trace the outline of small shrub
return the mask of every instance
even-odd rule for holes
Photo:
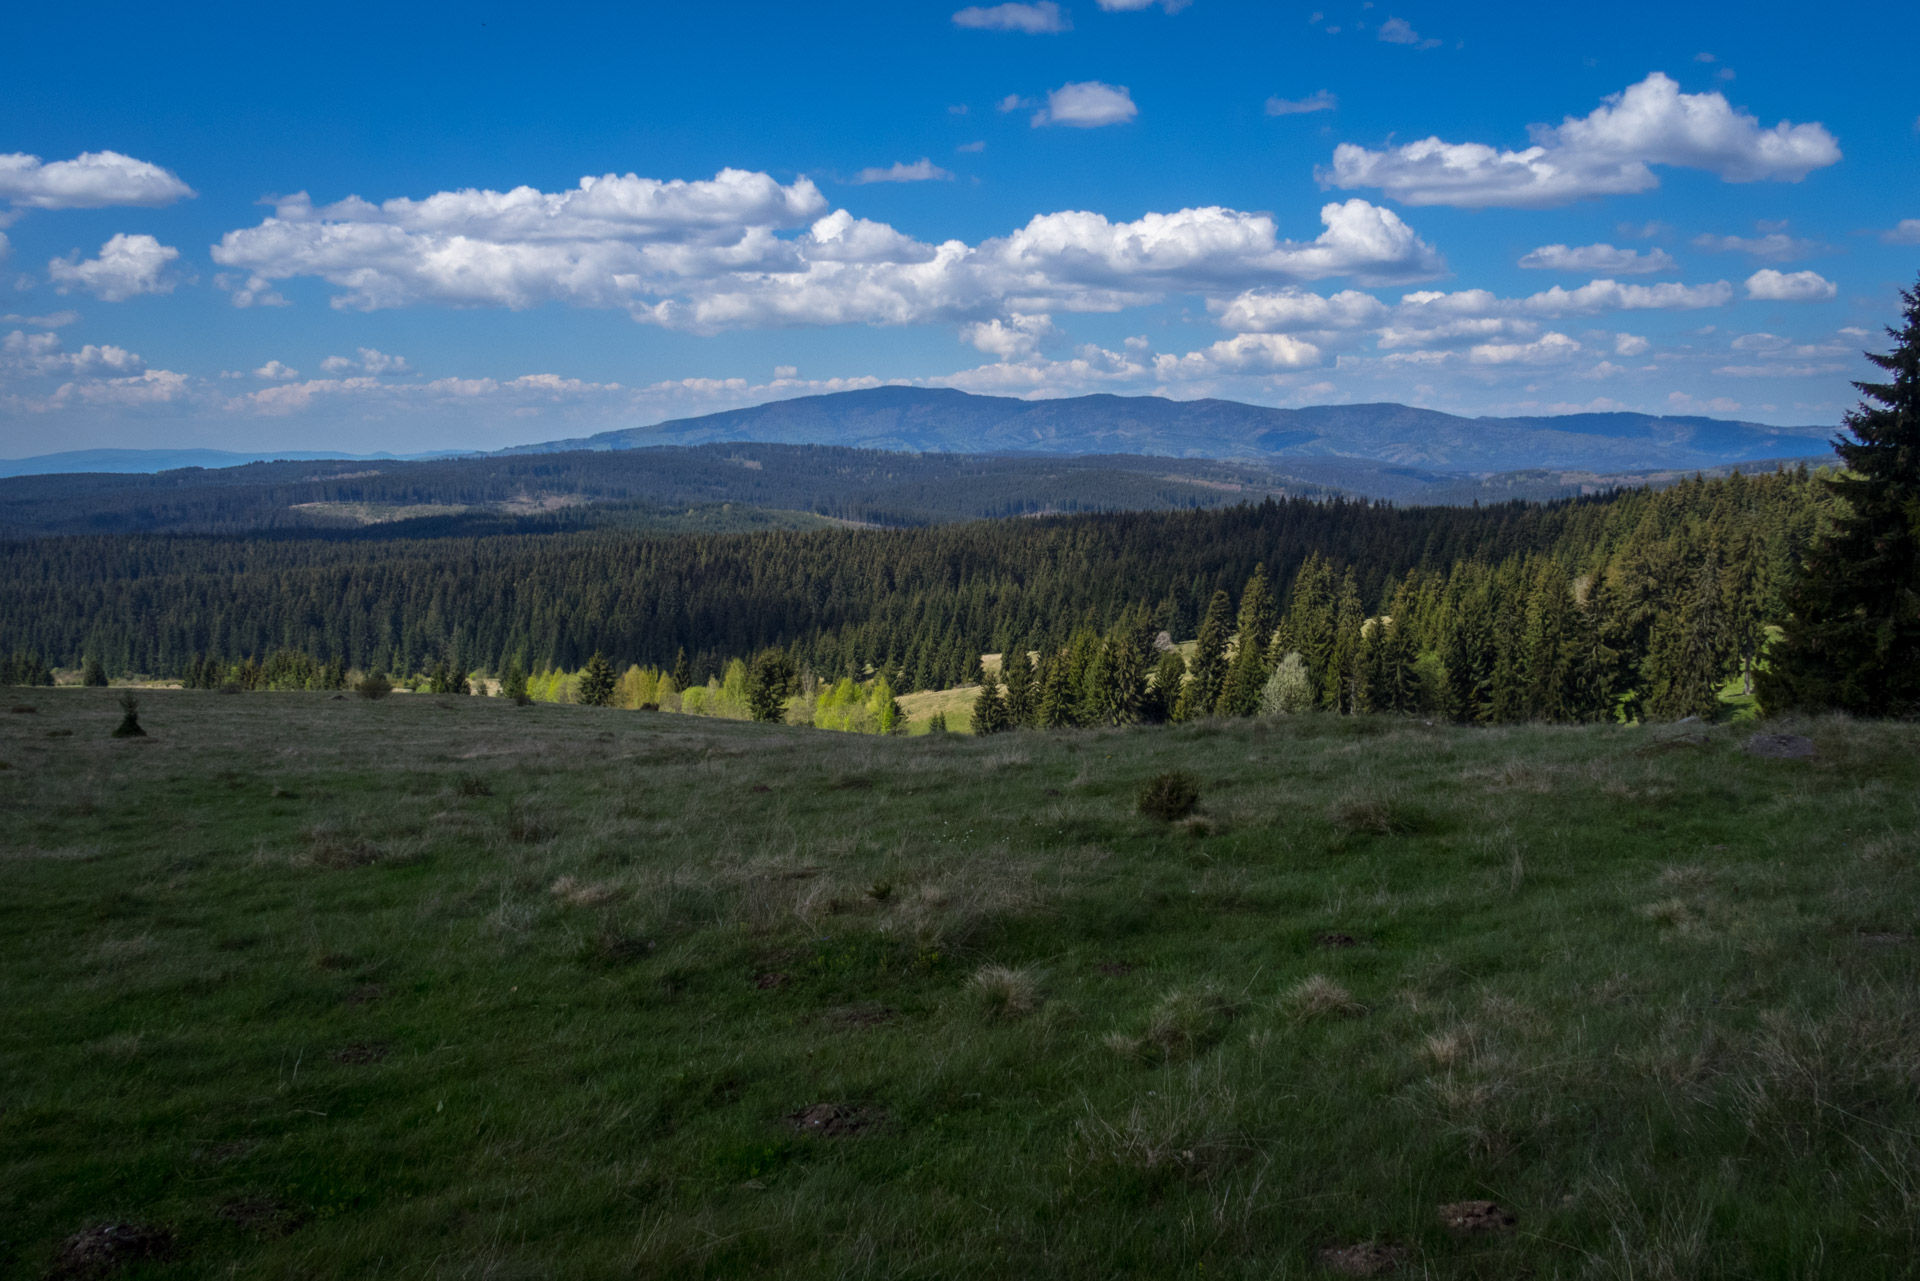
[[[376,672],[362,678],[355,686],[356,691],[363,699],[376,700],[383,699],[392,693],[393,685],[386,675]]]
[[[1351,796],[1334,803],[1329,812],[1329,820],[1338,831],[1347,836],[1384,836],[1409,833],[1418,827],[1416,816],[1401,806],[1385,798],[1368,796]]]
[[[1302,1021],[1332,1017],[1352,1017],[1363,1013],[1364,1009],[1343,986],[1322,975],[1312,975],[1295,985],[1286,993],[1285,1003],[1294,1018]]]
[[[146,736],[146,731],[139,725],[138,714],[139,701],[130,691],[121,695],[119,701],[123,714],[120,724],[112,733],[113,737],[119,738],[142,737]]]
[[[982,966],[972,977],[970,984],[979,997],[989,1018],[1011,1020],[1030,1013],[1040,1005],[1038,984],[1031,971],[998,965]]]
[[[890,881],[883,879],[874,882],[867,891],[868,896],[877,902],[884,903],[892,896],[894,888]]]
[[[1171,822],[1187,817],[1196,808],[1201,792],[1200,782],[1195,776],[1185,770],[1174,770],[1154,776],[1143,785],[1138,796],[1138,810],[1143,815],[1164,822]]]

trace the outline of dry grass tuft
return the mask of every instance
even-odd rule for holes
[[[1156,775],[1145,782],[1138,793],[1137,808],[1141,815],[1164,822],[1172,822],[1186,817],[1195,811],[1201,792],[1201,784],[1197,777],[1185,770],[1173,770]]]
[[[970,985],[978,997],[987,1017],[998,1020],[1009,1020],[1021,1018],[1039,1007],[1041,1000],[1037,978],[1031,970],[997,965],[986,965],[977,970],[970,980]]]
[[[1710,869],[1696,865],[1671,865],[1661,871],[1658,880],[1662,887],[1679,892],[1696,892],[1710,887],[1715,879],[1715,873]]]
[[[1693,924],[1698,918],[1696,911],[1685,901],[1676,897],[1645,905],[1640,909],[1641,914],[1657,924],[1672,928],[1680,928]]]
[[[1328,820],[1340,834],[1347,836],[1385,836],[1405,834],[1415,831],[1419,827],[1418,816],[1390,797],[1352,794],[1335,802],[1328,810]]]
[[[553,883],[549,892],[571,907],[593,907],[616,901],[627,894],[625,887],[611,882],[583,882],[571,876],[562,876]]]
[[[1169,991],[1150,1014],[1144,1037],[1146,1044],[1168,1059],[1193,1055],[1209,1047],[1219,1039],[1237,1012],[1237,1003],[1214,987],[1208,985]]]
[[[1304,1021],[1317,1019],[1355,1017],[1364,1013],[1364,1008],[1345,987],[1322,975],[1317,974],[1305,978],[1288,990],[1282,1001],[1295,1020]]]

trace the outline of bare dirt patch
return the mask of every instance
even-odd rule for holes
[[[345,997],[347,1004],[358,1006],[374,1003],[383,999],[386,994],[385,989],[379,984],[366,984],[356,988]]]
[[[1349,1245],[1324,1247],[1317,1253],[1317,1261],[1322,1268],[1340,1275],[1359,1277],[1372,1277],[1385,1275],[1403,1267],[1408,1259],[1408,1251],[1405,1247],[1388,1245],[1372,1242],[1362,1242]]]
[[[73,1235],[62,1242],[48,1275],[49,1281],[104,1277],[123,1267],[144,1260],[164,1260],[172,1258],[177,1248],[173,1229],[162,1225],[110,1222],[95,1225]]]
[[[1122,962],[1102,962],[1096,967],[1101,974],[1110,977],[1124,977],[1132,973],[1135,967],[1130,964]]]
[[[1316,947],[1331,949],[1341,949],[1359,946],[1360,940],[1350,934],[1334,931],[1328,931],[1316,934],[1313,941]]]
[[[762,990],[774,990],[786,986],[790,981],[790,976],[783,972],[769,971],[757,974],[753,982],[756,988]]]
[[[10,708],[11,714],[37,714],[38,710],[37,707],[29,705],[15,705]]]
[[[366,1065],[380,1062],[389,1055],[390,1048],[385,1042],[358,1042],[346,1046],[335,1052],[332,1057],[335,1062],[345,1065]]]
[[[1470,1234],[1511,1231],[1517,1224],[1517,1215],[1492,1201],[1470,1200],[1445,1204],[1439,1207],[1441,1219],[1448,1229],[1459,1234]]]
[[[827,1137],[845,1137],[857,1134],[876,1125],[884,1119],[884,1113],[874,1108],[849,1104],[821,1103],[791,1114],[787,1118],[788,1123],[797,1131],[804,1134],[815,1134]]]

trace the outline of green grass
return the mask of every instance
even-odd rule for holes
[[[1441,1277],[1892,1277],[1912,1275],[1920,1213],[1919,729],[1822,720],[1814,762],[1749,757],[1730,726],[1465,729],[1315,718],[1146,730],[893,739],[497,700],[157,692],[142,700],[147,740],[113,741],[116,691],[0,693],[0,719],[0,1275],[41,1276],[71,1233],[111,1220],[169,1228],[178,1250],[121,1276],[1306,1277],[1326,1246],[1397,1246],[1412,1274]],[[1178,767],[1205,784],[1197,814],[1165,825],[1133,811],[1143,780]],[[1439,1206],[1491,1199],[1518,1216],[1516,1229],[1456,1238]]]

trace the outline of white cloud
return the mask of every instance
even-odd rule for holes
[[[1469,350],[1468,357],[1470,363],[1477,365],[1546,365],[1566,363],[1582,350],[1581,344],[1564,334],[1550,331],[1531,343],[1504,343],[1475,345]]]
[[[962,153],[976,153],[983,152],[986,148],[985,140],[977,140],[956,146],[956,151]]]
[[[1039,3],[1005,3],[993,6],[970,6],[953,13],[952,20],[956,26],[973,29],[1015,31],[1031,34],[1063,33],[1071,28],[1071,23],[1054,0],[1039,0]]]
[[[960,337],[980,351],[1004,361],[1022,359],[1033,355],[1043,341],[1059,335],[1050,318],[1045,313],[1031,315],[1015,313],[1007,320],[995,319],[963,326]]]
[[[1047,105],[1034,115],[1031,122],[1033,126],[1062,125],[1080,128],[1091,128],[1130,122],[1139,114],[1127,87],[1109,85],[1096,81],[1069,83],[1049,92]]]
[[[1609,279],[1598,279],[1572,290],[1557,286],[1520,299],[1503,299],[1485,290],[1466,290],[1453,293],[1417,292],[1403,296],[1400,313],[1463,316],[1487,316],[1510,315],[1555,316],[1621,310],[1688,310],[1723,306],[1732,300],[1732,286],[1726,281],[1694,286],[1665,282],[1653,285],[1624,285]]]
[[[1820,249],[1819,245],[1812,241],[1801,239],[1777,231],[1754,237],[1705,234],[1695,237],[1692,242],[1695,247],[1710,252],[1741,252],[1763,260],[1784,261],[1806,256]]]
[[[604,200],[591,181],[564,193],[463,191],[377,205],[355,198],[318,210],[302,195],[284,202],[258,226],[228,233],[214,249],[215,261],[236,270],[215,280],[242,306],[280,300],[273,286],[290,278],[313,275],[337,287],[333,306],[368,310],[422,304],[524,308],[549,302],[626,309],[639,321],[703,332],[748,327],[977,321],[1016,312],[1114,310],[1184,291],[1212,296],[1342,275],[1370,284],[1427,279],[1446,270],[1440,256],[1394,213],[1357,198],[1324,206],[1322,235],[1305,242],[1281,239],[1272,217],[1217,207],[1178,210],[1119,224],[1085,210],[1040,215],[1007,236],[980,242],[921,243],[889,226],[836,210],[795,231],[795,221],[825,204],[805,178],[785,188],[763,175],[728,172],[710,185],[617,179],[626,196]]]
[[[953,179],[953,173],[934,165],[928,158],[923,158],[911,164],[896,162],[888,168],[870,167],[861,170],[852,181],[856,184],[881,183],[885,182],[902,183]]]
[[[1843,371],[1846,366],[1830,362],[1818,364],[1790,364],[1728,365],[1716,367],[1713,372],[1718,375],[1746,378],[1765,377],[1805,377],[1827,375]]]
[[[1303,98],[1291,100],[1273,96],[1266,101],[1265,111],[1268,116],[1281,116],[1297,114],[1306,114],[1337,109],[1338,101],[1336,95],[1323,89]]]
[[[299,377],[299,371],[286,365],[274,358],[252,372],[255,377],[272,381],[289,381]]]
[[[1747,297],[1754,300],[1784,302],[1804,302],[1829,300],[1837,295],[1837,286],[1812,270],[1784,274],[1774,269],[1762,269],[1749,277],[1745,283]]]
[[[1435,137],[1377,152],[1351,143],[1336,147],[1331,167],[1318,172],[1323,183],[1344,188],[1378,188],[1402,202],[1415,205],[1542,208],[1591,197],[1647,191],[1659,185],[1650,165],[1704,169],[1729,182],[1794,181],[1841,159],[1838,144],[1822,125],[1781,123],[1765,130],[1752,114],[1735,110],[1721,93],[1684,94],[1670,77],[1656,71],[1582,118],[1567,117],[1559,126],[1534,125],[1529,131],[1534,145],[1518,152],[1476,143],[1449,143]]]
[[[1405,19],[1393,17],[1382,23],[1378,30],[1377,38],[1383,42],[1412,46],[1424,49],[1437,47],[1442,43],[1437,39],[1427,38],[1423,39]]]
[[[0,199],[8,200],[15,209],[53,210],[121,206],[158,207],[195,194],[182,180],[164,168],[110,150],[82,154],[72,160],[43,163],[39,157],[23,153],[0,154]]]
[[[1242,333],[1230,339],[1219,341],[1202,351],[1190,352],[1183,356],[1163,354],[1155,358],[1155,374],[1168,381],[1211,377],[1227,374],[1266,374],[1292,371],[1322,365],[1324,358],[1321,349],[1313,343],[1284,334]]]
[[[8,314],[0,315],[0,324],[21,324],[44,329],[57,329],[74,323],[80,319],[79,313],[71,310],[62,310],[45,315],[33,316],[18,314]]]
[[[1883,233],[1880,237],[1883,243],[1904,245],[1913,244],[1920,244],[1920,218],[1902,220],[1893,228]]]
[[[390,355],[369,347],[358,347],[356,358],[329,356],[321,362],[322,371],[337,375],[354,369],[373,375],[411,372],[411,367],[404,357]]]
[[[1372,295],[1350,289],[1328,297],[1296,288],[1287,288],[1275,291],[1247,291],[1219,307],[1219,321],[1224,327],[1242,332],[1309,332],[1360,328],[1380,323],[1388,315],[1388,308]]]
[[[1645,252],[1617,248],[1610,244],[1601,243],[1575,247],[1559,244],[1544,245],[1531,251],[1518,260],[1521,268],[1583,272],[1594,271],[1627,274],[1642,274],[1672,270],[1677,266],[1672,256],[1659,248]]]
[[[1650,350],[1651,343],[1644,337],[1627,333],[1620,333],[1615,336],[1613,348],[1614,354],[1628,358],[1642,356]]]
[[[180,257],[178,249],[162,245],[151,235],[122,233],[104,243],[97,258],[82,261],[77,250],[66,257],[49,261],[49,276],[63,295],[79,288],[105,301],[118,302],[143,294],[169,294],[176,286],[165,270]]]
[[[1109,12],[1138,11],[1150,8],[1157,2],[1167,14],[1177,13],[1189,6],[1193,0],[1097,0],[1099,9]]]
[[[1723,414],[1736,412],[1742,408],[1742,403],[1725,397],[1717,397],[1702,401],[1683,391],[1673,391],[1666,398],[1667,407],[1671,410],[1683,413],[1697,413],[1704,411]]]
[[[59,408],[77,405],[95,409],[138,409],[185,400],[191,389],[189,376],[172,371],[150,369],[136,376],[63,383],[48,400],[48,408]]]
[[[58,336],[52,333],[31,334],[15,329],[0,340],[0,382],[30,376],[60,376],[137,373],[145,368],[143,358],[119,346],[86,344],[77,352],[65,352]]]

